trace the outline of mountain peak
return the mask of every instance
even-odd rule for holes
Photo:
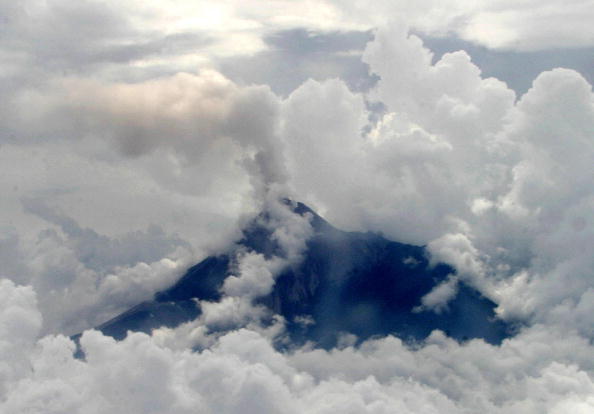
[[[336,229],[304,204],[283,198],[282,204],[301,217],[307,217],[314,231],[307,241],[298,262],[286,267],[277,275],[270,294],[255,298],[255,303],[284,318],[289,337],[296,344],[310,341],[324,347],[333,347],[344,333],[351,333],[361,340],[372,336],[392,334],[405,339],[422,340],[437,328],[456,339],[480,338],[496,344],[509,335],[511,327],[494,317],[495,304],[469,286],[460,281],[454,296],[441,313],[421,308],[422,299],[436,287],[448,281],[454,270],[445,264],[430,265],[424,247],[404,244],[388,240],[379,235],[370,233],[346,232]],[[232,273],[237,249],[273,257],[282,254],[269,211],[265,210],[247,225],[240,240],[227,253],[209,257],[192,267],[170,288],[156,294],[153,300],[144,302],[98,327],[103,333],[119,338],[125,337],[127,330],[148,332],[160,326],[173,327],[196,318],[201,314],[201,301],[218,301],[223,297],[222,288],[225,281]]]

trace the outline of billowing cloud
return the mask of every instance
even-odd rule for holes
[[[87,331],[80,340],[87,359],[79,360],[73,358],[74,343],[63,336],[48,336],[35,343],[34,332],[39,322],[32,291],[3,281],[1,293],[9,300],[4,301],[0,321],[11,321],[18,315],[30,324],[10,324],[8,333],[16,340],[20,337],[22,349],[33,349],[22,360],[4,359],[3,367],[12,368],[11,377],[3,376],[2,408],[10,412],[62,412],[93,413],[103,411],[136,413],[245,412],[277,413],[296,412],[328,413],[338,408],[354,413],[463,413],[481,411],[492,413],[515,413],[562,412],[565,408],[577,413],[592,410],[594,385],[586,369],[591,366],[591,344],[575,335],[566,335],[562,341],[557,340],[560,333],[536,326],[499,346],[488,345],[479,340],[462,345],[435,332],[421,348],[410,349],[398,339],[391,337],[369,341],[356,348],[350,346],[330,351],[304,349],[288,354],[277,352],[266,336],[249,329],[233,331],[219,338],[206,350],[194,352],[167,347],[159,338],[136,333],[119,342],[94,331]]]
[[[29,241],[14,233],[4,242],[10,249],[2,249],[5,255],[0,276],[18,283],[30,285],[35,291],[44,293],[39,298],[39,307],[44,316],[43,332],[63,332],[72,334],[100,323],[140,301],[151,298],[154,293],[174,282],[191,262],[194,256],[190,245],[173,236],[167,235],[156,225],[145,231],[132,232],[113,239],[87,228],[82,228],[73,220],[52,211],[38,201],[28,201],[28,207],[57,224],[59,230],[49,228],[40,232],[35,240]]]
[[[560,7],[556,0],[537,1],[529,0],[512,2],[503,0],[480,3],[465,0],[435,1],[377,1],[372,8],[355,1],[308,0],[304,3],[287,0],[275,0],[262,7],[236,0],[220,1],[215,5],[207,1],[145,2],[138,0],[125,2],[103,1],[74,2],[67,0],[38,1],[27,0],[2,6],[3,30],[0,34],[0,52],[7,63],[0,72],[0,76],[35,83],[43,82],[44,73],[93,74],[104,79],[124,78],[137,81],[160,75],[195,70],[197,66],[218,65],[228,57],[249,56],[269,51],[272,46],[265,40],[276,33],[305,28],[314,32],[364,32],[385,24],[395,18],[400,19],[416,31],[433,36],[451,35],[489,48],[525,51],[530,50],[589,47],[594,46],[594,33],[590,23],[594,8],[591,0],[573,2]]]

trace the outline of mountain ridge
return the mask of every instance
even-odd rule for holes
[[[309,218],[313,231],[312,236],[307,240],[301,261],[283,269],[277,277],[270,293],[254,300],[255,304],[262,305],[285,319],[288,336],[295,345],[310,342],[325,348],[334,347],[344,333],[354,334],[360,341],[375,336],[392,334],[408,341],[421,341],[437,328],[457,340],[481,338],[490,343],[497,343],[511,335],[512,327],[495,317],[494,309],[496,305],[471,287],[460,281],[456,295],[441,313],[419,308],[423,297],[455,271],[445,264],[431,265],[425,248],[391,241],[378,234],[342,231],[334,227],[304,204],[285,199],[281,202],[295,214]],[[143,302],[97,327],[102,333],[121,340],[129,330],[147,332],[162,326],[174,327],[197,318],[201,313],[199,301],[216,301],[222,298],[221,289],[232,268],[234,249],[240,248],[270,257],[283,254],[273,235],[268,212],[264,211],[244,228],[242,237],[230,251],[216,256],[210,256],[192,267],[171,287],[155,294],[152,300]]]

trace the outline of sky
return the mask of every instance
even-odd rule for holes
[[[590,413],[594,411],[594,254],[594,93],[594,0],[407,1],[305,0],[238,1],[166,0],[24,0],[0,3],[0,412],[21,413],[479,413]],[[269,291],[284,260],[298,260],[312,228],[276,203],[280,196],[304,202],[340,229],[379,232],[391,240],[427,246],[433,258],[455,267],[458,277],[495,302],[497,317],[523,325],[521,332],[497,346],[474,340],[459,344],[438,331],[414,348],[394,337],[376,338],[355,347],[350,339],[330,351],[305,347],[287,352],[275,350],[273,343],[283,331],[282,321],[266,328],[257,322],[261,311],[250,300]],[[287,259],[242,256],[236,273],[224,285],[224,299],[207,305],[200,319],[175,329],[133,334],[119,342],[90,329],[174,283],[190,265],[225,248],[239,237],[241,227],[263,207],[272,208]],[[87,360],[74,359],[70,335],[87,330],[80,339]],[[235,328],[223,335],[210,334],[207,327],[222,323]]]

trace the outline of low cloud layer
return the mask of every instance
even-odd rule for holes
[[[486,78],[463,50],[436,58],[403,24],[382,24],[363,51],[353,51],[375,80],[362,89],[343,79],[311,79],[280,97],[268,85],[247,85],[232,81],[216,70],[217,62],[239,62],[237,48],[245,47],[245,55],[266,47],[267,27],[367,31],[379,22],[372,16],[364,19],[348,1],[343,8],[321,2],[315,12],[284,18],[274,11],[289,6],[277,1],[265,12],[227,2],[208,16],[229,23],[230,32],[191,32],[193,4],[181,2],[173,8],[143,6],[140,21],[114,3],[27,2],[0,7],[9,28],[0,34],[0,53],[10,58],[0,72],[0,87],[5,105],[0,106],[0,209],[0,411],[43,413],[335,412],[370,413],[585,413],[594,410],[593,352],[594,262],[590,247],[594,242],[594,98],[591,85],[577,72],[561,68],[541,73],[521,97],[498,79]],[[299,258],[311,230],[306,219],[292,214],[275,200],[287,196],[306,203],[341,229],[379,232],[394,240],[428,246],[433,259],[455,266],[457,274],[424,298],[422,306],[443,313],[462,279],[498,304],[497,316],[522,324],[518,335],[495,347],[477,339],[460,344],[435,331],[423,344],[406,345],[395,337],[377,338],[354,348],[347,334],[339,347],[325,352],[309,347],[280,352],[273,346],[286,340],[282,319],[262,326],[260,321],[271,316],[251,301],[271,289],[277,272]],[[133,334],[119,343],[95,331],[84,332],[81,341],[87,360],[73,358],[74,343],[64,336],[91,328],[170,285],[194,262],[231,244],[242,226],[264,206],[273,212],[275,236],[285,256],[269,258],[237,251],[235,271],[225,283],[221,302],[203,303],[203,316],[178,328],[157,330],[151,335]],[[475,8],[456,1],[447,11],[437,6],[424,15],[409,9],[411,27],[433,35],[450,31],[489,47],[520,49],[592,45],[588,29],[567,31],[589,15],[588,1],[566,7],[566,19],[550,33],[541,29],[555,19],[547,4]],[[86,28],[94,18],[105,23],[96,30],[82,30],[80,45],[69,50],[71,26],[56,32],[63,17]],[[34,47],[26,34],[31,16],[38,20],[43,45]],[[537,14],[527,25],[514,24],[527,13]],[[271,25],[253,29],[254,20]],[[226,329],[214,335],[209,326]],[[155,27],[170,27],[167,36]]]
[[[11,342],[1,342],[4,357],[1,374],[2,408],[8,412],[60,413],[64,412],[93,413],[108,411],[118,413],[242,413],[246,412],[275,413],[299,412],[330,413],[339,409],[351,413],[470,413],[479,411],[493,413],[586,413],[592,409],[594,385],[588,373],[592,368],[591,356],[593,349],[587,340],[578,336],[535,326],[497,347],[477,340],[461,345],[436,332],[420,348],[410,349],[393,336],[369,341],[356,348],[348,346],[330,351],[303,349],[288,353],[275,351],[267,335],[250,329],[239,329],[219,337],[206,350],[195,352],[168,347],[166,339],[175,332],[155,332],[152,337],[137,332],[118,342],[95,331],[87,331],[80,340],[86,355],[85,361],[73,359],[74,342],[62,336],[48,336],[36,342],[35,337],[41,321],[32,290],[3,281],[0,290],[3,299],[0,325],[1,333],[11,338]],[[176,334],[184,335],[183,325]]]

